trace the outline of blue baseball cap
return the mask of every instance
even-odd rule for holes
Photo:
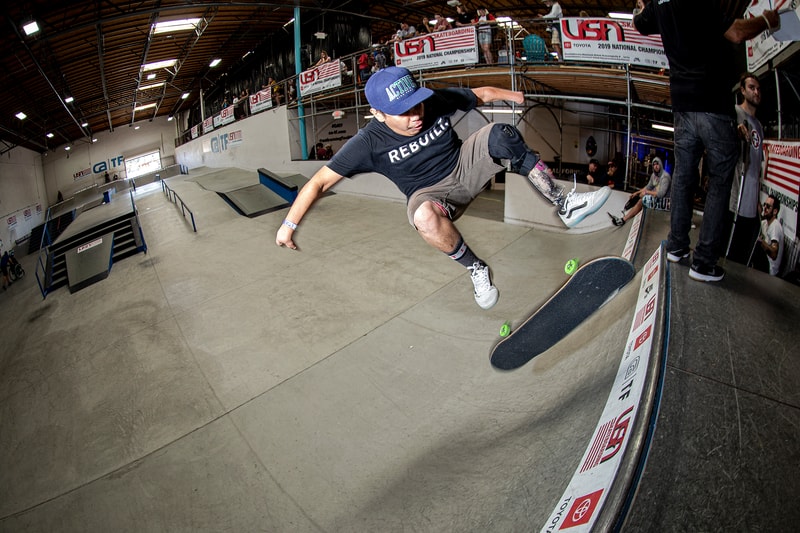
[[[370,106],[377,110],[390,115],[400,115],[411,109],[432,95],[433,91],[419,86],[409,70],[402,67],[387,67],[370,76],[365,87],[365,93]]]

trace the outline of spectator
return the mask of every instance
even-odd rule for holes
[[[314,66],[318,66],[331,61],[331,59],[328,54],[324,49],[320,53],[320,58]]]
[[[699,180],[698,171],[700,159],[705,151],[709,180],[700,235],[693,255],[689,277],[699,281],[722,281],[725,271],[716,264],[720,254],[726,208],[730,195],[733,174],[739,151],[733,110],[729,104],[730,90],[736,75],[736,55],[730,44],[753,38],[763,31],[781,27],[777,11],[766,10],[758,17],[736,19],[727,13],[727,5],[693,0],[650,1],[634,19],[635,28],[643,35],[660,34],[670,67],[670,86],[674,123],[675,167],[672,183],[671,202],[671,226],[666,248],[668,261],[676,262],[690,255],[690,232],[693,209],[693,192]]]
[[[588,171],[586,177],[586,182],[591,185],[595,184],[595,181],[599,183],[601,178],[599,168],[599,161],[593,157],[589,162],[588,167]]]
[[[761,100],[760,83],[753,73],[744,73],[740,79],[740,93],[743,99],[741,104],[735,106],[741,148],[740,155],[733,180],[726,219],[725,234],[730,236],[728,241],[727,258],[742,264],[747,264],[751,252],[758,236],[760,225],[759,187],[762,174],[763,146],[762,148],[763,132],[762,125],[755,115]]]
[[[644,0],[636,0],[636,4],[633,10],[633,15],[634,17],[640,14],[644,8],[645,6]]]
[[[761,223],[761,230],[759,235],[758,242],[762,256],[766,256],[768,268],[760,268],[773,276],[779,275],[783,252],[783,244],[784,236],[782,227],[777,217],[780,207],[780,203],[774,195],[769,195],[763,206],[763,217]]]
[[[627,221],[636,216],[644,207],[653,208],[657,206],[656,201],[667,197],[669,191],[671,175],[665,171],[660,158],[656,157],[652,159],[653,172],[647,185],[638,191],[632,193],[625,207],[626,212],[623,213],[623,217],[617,217],[609,213],[615,226],[622,226]]]
[[[493,175],[504,168],[500,160],[507,160],[513,172],[526,176],[532,187],[555,206],[562,221],[568,227],[572,227],[603,204],[611,193],[607,188],[585,193],[565,193],[553,180],[552,172],[524,142],[519,131],[511,125],[498,123],[486,125],[462,142],[450,124],[450,117],[458,111],[469,112],[477,106],[501,100],[523,103],[524,93],[494,87],[431,89],[420,87],[407,68],[389,67],[372,76],[364,89],[374,118],[342,147],[329,163],[320,168],[300,191],[276,235],[275,244],[297,250],[293,239],[298,225],[319,197],[346,176],[369,171],[381,172],[406,195],[408,221],[429,245],[446,254],[468,270],[473,283],[475,301],[482,309],[489,309],[497,302],[498,292],[491,282],[489,267],[466,245],[454,222],[484,188]]]
[[[472,20],[473,25],[477,26],[477,34],[478,42],[482,50],[485,62],[488,64],[493,64],[494,60],[491,47],[492,43],[492,25],[496,24],[496,19],[486,8],[478,8],[476,18]]]
[[[613,189],[622,190],[624,185],[618,172],[618,165],[614,160],[608,161],[606,176],[604,177],[603,184]]]
[[[473,25],[472,20],[470,16],[463,5],[459,4],[457,7],[457,13],[455,23],[456,27],[464,27]]]
[[[539,15],[541,19],[556,21],[547,28],[551,33],[551,44],[558,57],[558,61],[562,59],[560,35],[560,19],[563,15],[562,10],[558,1],[548,0],[544,0],[545,5],[551,9],[546,15]]]
[[[452,29],[451,23],[444,17],[439,13],[435,14],[435,24],[432,31],[437,32]]]
[[[360,81],[363,83],[365,83],[371,74],[372,62],[369,54],[365,52],[359,56],[358,61],[358,66]]]

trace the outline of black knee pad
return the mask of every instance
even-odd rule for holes
[[[511,171],[519,174],[526,175],[535,165],[539,158],[526,145],[518,129],[513,126],[506,124],[494,124],[490,133],[488,141],[490,155],[496,159],[506,159],[510,161],[511,165]]]

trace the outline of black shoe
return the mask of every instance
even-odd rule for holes
[[[608,214],[612,220],[613,224],[616,226],[622,226],[626,223],[625,222],[624,218],[614,216],[609,212]]]
[[[716,265],[709,267],[697,263],[693,263],[688,274],[690,278],[698,281],[713,282],[720,281],[724,278],[724,270],[720,267]]]
[[[690,253],[690,249],[688,248],[682,248],[677,250],[669,251],[667,253],[667,259],[671,262],[679,262],[684,258],[688,257]]]

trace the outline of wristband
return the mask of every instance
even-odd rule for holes
[[[293,230],[296,230],[297,228],[297,224],[287,219],[286,218],[283,222],[283,224]]]
[[[764,13],[762,13],[761,16],[764,19],[767,26],[767,30],[772,30],[772,27],[768,19]]]

